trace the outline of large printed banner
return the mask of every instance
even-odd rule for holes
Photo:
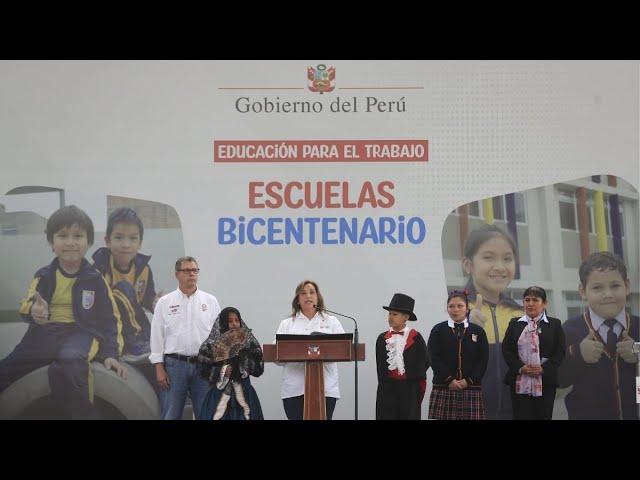
[[[215,295],[222,307],[235,306],[260,344],[273,343],[280,321],[290,316],[296,286],[306,278],[318,283],[327,308],[356,319],[367,360],[359,364],[358,407],[360,419],[374,419],[377,387],[375,340],[388,327],[386,307],[396,292],[414,297],[417,322],[410,322],[427,340],[433,326],[447,319],[447,292],[458,288],[484,294],[490,355],[484,395],[487,418],[511,417],[500,348],[509,319],[522,314],[522,293],[530,285],[540,285],[548,291],[548,314],[565,321],[599,313],[598,301],[579,277],[580,265],[592,252],[611,251],[622,259],[629,282],[615,309],[629,312],[625,329],[637,342],[640,287],[638,187],[640,183],[637,62],[446,61],[317,61],[7,61],[0,63],[0,231],[0,359],[9,355],[28,329],[19,312],[35,273],[55,258],[45,232],[48,217],[62,206],[75,204],[91,217],[96,236],[85,257],[89,260],[105,243],[108,215],[122,206],[134,209],[145,226],[140,252],[149,256],[156,291],[170,292],[177,287],[173,264],[179,256],[194,255],[200,268],[199,288]],[[125,355],[130,374],[125,381],[96,362],[92,363],[96,404],[104,418],[158,418],[159,410],[152,367]],[[627,418],[635,406],[635,373],[620,375],[622,397],[610,402],[605,391],[596,412],[583,409],[584,389],[610,383],[606,372],[587,386],[577,383],[584,365],[573,362],[563,376],[555,401],[554,418]],[[9,381],[0,363],[0,418],[52,418],[60,414],[51,400],[46,365]],[[263,376],[253,380],[266,419],[285,419],[280,393],[281,366],[267,362]],[[334,419],[354,419],[354,364],[339,363],[340,393]],[[494,225],[506,246],[492,268],[480,256],[483,225]],[[567,354],[582,356],[590,330],[573,330]],[[433,373],[430,369],[421,418],[426,420]],[[356,327],[350,318],[337,317],[347,333]],[[631,373],[635,367],[628,355],[619,368]],[[604,330],[588,341],[606,341]]]

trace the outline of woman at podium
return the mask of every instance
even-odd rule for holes
[[[322,310],[326,307],[317,282],[310,280],[304,280],[297,285],[293,299],[291,316],[281,321],[276,334],[308,335],[317,334],[336,334],[345,333],[343,327],[336,317],[330,315]],[[282,364],[283,370],[281,385],[281,395],[285,412],[289,420],[303,420],[304,410],[305,370],[305,362],[288,362]],[[323,366],[324,372],[324,383],[326,406],[326,419],[331,421],[337,400],[340,396],[337,364],[333,362],[325,362]]]

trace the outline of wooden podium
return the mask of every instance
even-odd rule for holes
[[[265,362],[305,362],[304,420],[326,420],[326,406],[324,390],[324,372],[323,365],[325,361],[336,362],[363,361],[365,357],[365,344],[358,344],[357,353],[353,343],[353,334],[299,335],[291,335],[277,334],[276,339],[276,344],[263,344],[263,358]]]

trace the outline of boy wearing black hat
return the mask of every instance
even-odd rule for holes
[[[389,305],[381,307],[388,311],[389,330],[382,333],[378,336],[376,343],[376,358],[378,381],[378,385],[376,401],[376,420],[421,420],[421,406],[426,390],[426,372],[430,365],[430,361],[425,340],[419,332],[407,325],[407,321],[418,320],[413,312],[415,302],[413,298],[401,293],[395,293]]]

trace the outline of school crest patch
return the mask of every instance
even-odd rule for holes
[[[138,296],[142,295],[145,289],[146,283],[146,281],[144,280],[139,279],[136,283],[136,292]]]
[[[94,304],[95,298],[95,291],[86,290],[82,290],[82,305],[85,310],[88,310],[92,308]]]
[[[203,312],[207,311],[208,307],[206,304],[201,304],[201,309]]]

